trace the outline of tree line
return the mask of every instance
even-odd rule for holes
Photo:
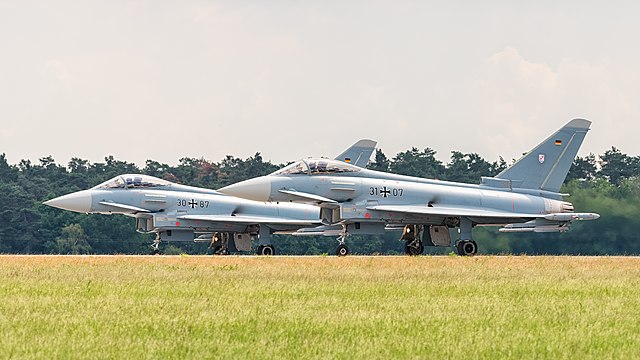
[[[260,153],[244,159],[228,156],[218,162],[203,159],[184,157],[174,166],[150,160],[141,168],[135,164],[107,157],[101,162],[94,163],[78,158],[72,158],[66,166],[58,164],[51,156],[43,157],[36,164],[24,159],[17,164],[8,164],[5,154],[0,155],[0,253],[43,254],[66,253],[117,254],[148,254],[153,235],[137,234],[134,229],[134,220],[125,216],[89,215],[74,213],[44,206],[41,202],[69,193],[92,187],[117,175],[127,173],[143,173],[182,184],[215,189],[243,180],[268,174],[286,165],[264,161]],[[566,200],[573,203],[577,211],[601,213],[600,220],[585,223],[575,222],[571,231],[560,234],[500,234],[496,228],[477,228],[474,233],[481,253],[532,254],[582,254],[589,255],[640,254],[640,244],[637,239],[640,229],[640,157],[628,155],[613,147],[600,156],[590,155],[576,158],[561,192],[572,194]],[[478,183],[481,176],[494,176],[509,165],[503,158],[490,162],[475,153],[452,152],[448,164],[438,160],[433,149],[419,149],[415,147],[389,158],[379,148],[368,167],[375,170],[459,182]],[[279,254],[315,254],[332,253],[337,243],[330,237],[298,237],[275,235],[274,244]],[[352,252],[366,254],[399,254],[403,252],[403,243],[398,240],[400,234],[390,233],[383,236],[350,236],[349,242]],[[165,248],[165,253],[207,253],[206,244],[174,243]],[[451,249],[427,249],[433,253],[446,253]]]

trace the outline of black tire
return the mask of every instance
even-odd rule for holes
[[[475,248],[475,252],[474,250],[473,255],[476,255],[478,251],[478,246],[476,242],[477,241],[472,240],[472,242]]]
[[[461,256],[473,256],[477,254],[477,244],[475,241],[463,240],[458,242],[457,246],[458,254]]]
[[[405,245],[405,254],[409,255],[410,256],[414,256],[421,255],[424,251],[424,246],[422,242],[423,241],[408,241]]]
[[[256,249],[256,254],[258,255],[262,255],[262,249],[265,247],[262,245],[258,245]]]
[[[336,249],[336,255],[340,257],[341,257],[345,256],[349,254],[349,250],[347,246],[344,244],[340,244]]]
[[[266,246],[263,246],[260,252],[260,255],[267,256],[271,256],[275,255],[275,251],[273,246],[269,245],[264,245]]]

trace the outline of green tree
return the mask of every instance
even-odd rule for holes
[[[405,175],[429,178],[441,178],[446,175],[446,170],[442,162],[435,158],[436,151],[432,149],[428,148],[421,151],[414,147],[412,149],[401,153],[397,154],[390,165],[391,172]]]
[[[377,171],[388,172],[391,164],[389,160],[386,155],[385,155],[381,149],[376,149],[375,154],[374,161],[369,163],[367,167],[369,169]]]
[[[91,247],[87,241],[88,238],[80,224],[71,224],[66,226],[62,230],[63,236],[56,239],[56,252],[63,254],[87,254],[91,252]]]
[[[452,151],[451,160],[446,169],[446,179],[450,181],[469,183],[479,183],[482,176],[492,176],[496,175],[495,170],[495,164],[490,163],[485,160],[479,155],[475,153],[464,154],[457,151]]]
[[[573,180],[593,180],[597,175],[597,163],[596,158],[594,154],[589,154],[588,156],[584,157],[577,156],[572,165],[565,181],[566,182]]]
[[[600,163],[601,169],[600,174],[606,178],[614,185],[618,186],[622,181],[638,174],[638,169],[639,161],[637,157],[631,157],[623,153],[615,147],[612,147],[611,150],[607,150],[600,158]]]

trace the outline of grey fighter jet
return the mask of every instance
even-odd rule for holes
[[[259,201],[310,203],[320,207],[323,225],[296,231],[293,235],[314,235],[339,236],[336,255],[347,255],[349,251],[345,242],[347,234],[380,234],[388,230],[401,230],[406,252],[411,255],[421,254],[426,246],[453,246],[461,256],[477,254],[477,245],[472,236],[474,226],[501,226],[501,232],[565,232],[574,220],[596,220],[600,215],[592,213],[576,213],[571,203],[564,201],[560,189],[591,123],[583,119],[575,119],[568,123],[495,177],[483,177],[478,185],[434,180],[374,171],[327,159],[307,159],[299,161],[269,175],[252,179],[222,188],[220,192]],[[459,228],[459,238],[452,241],[449,228]]]
[[[116,177],[90,189],[68,194],[45,202],[44,204],[61,209],[84,213],[115,214],[122,214],[136,218],[136,231],[143,233],[156,233],[152,253],[159,253],[159,245],[161,241],[209,241],[216,254],[227,254],[230,248],[242,251],[251,251],[251,237],[258,235],[258,246],[256,252],[261,255],[273,255],[275,251],[270,239],[270,233],[290,233],[302,228],[321,224],[318,207],[310,205],[287,203],[280,204],[260,202],[238,198],[207,189],[181,185],[150,176],[137,174],[130,174]]]
[[[154,255],[160,252],[159,245],[161,241],[209,241],[216,254],[227,254],[231,248],[241,251],[251,251],[251,237],[257,235],[259,240],[256,252],[260,255],[274,255],[275,251],[270,239],[272,233],[285,234],[293,232],[303,227],[321,224],[319,217],[319,210],[316,206],[299,204],[276,204],[253,201],[226,195],[213,190],[188,186],[174,183],[150,176],[137,174],[129,174],[116,177],[90,189],[68,194],[45,202],[44,204],[61,209],[84,213],[122,214],[136,218],[136,231],[143,233],[156,233],[156,238],[152,247]],[[335,160],[361,167],[366,166],[377,142],[370,140],[360,140],[336,157]]]

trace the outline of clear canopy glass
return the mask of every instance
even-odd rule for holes
[[[157,178],[152,176],[136,174],[127,175],[117,176],[94,187],[93,189],[106,189],[129,188],[147,188],[165,186],[171,185],[172,183],[168,181]]]
[[[291,164],[271,174],[274,175],[284,175],[307,174],[311,175],[339,173],[352,173],[359,172],[361,168],[341,161],[328,159],[306,159]]]
[[[274,175],[285,175],[304,174],[308,174],[308,167],[307,165],[304,161],[300,160],[289,165],[271,174]]]

